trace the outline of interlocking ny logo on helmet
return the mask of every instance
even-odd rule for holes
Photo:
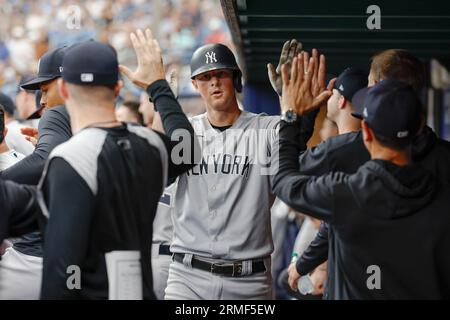
[[[190,63],[191,71],[191,79],[194,79],[198,75],[202,73],[220,69],[228,69],[233,71],[233,78],[235,89],[239,92],[241,92],[242,88],[241,78],[242,74],[238,66],[233,53],[229,48],[222,44],[216,43],[208,44],[201,47],[196,50],[193,55]]]
[[[216,55],[214,51],[210,51],[205,54],[206,60],[206,64],[217,62]]]

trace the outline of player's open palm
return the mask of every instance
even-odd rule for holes
[[[282,66],[283,93],[282,98],[282,108],[284,112],[291,107],[297,114],[302,115],[309,111],[310,111],[319,107],[331,96],[331,92],[329,90],[325,90],[317,96],[312,84],[312,80],[318,67],[316,61],[312,58],[307,62],[307,66],[305,68],[304,53],[301,53],[293,60],[290,77],[286,64]]]
[[[134,72],[125,66],[121,65],[119,67],[120,71],[127,77],[137,86],[145,89],[154,82],[158,80],[165,79],[165,74],[162,59],[160,47],[156,39],[154,39],[150,30],[146,28],[145,33],[140,29],[135,32],[130,34],[130,38],[137,57],[138,66]]]

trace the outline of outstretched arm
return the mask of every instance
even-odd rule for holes
[[[333,185],[343,178],[338,174],[333,174],[321,177],[313,177],[302,175],[299,171],[298,154],[306,148],[306,142],[302,139],[299,125],[302,120],[299,116],[298,122],[290,123],[281,120],[279,136],[279,161],[278,172],[272,178],[272,185],[274,193],[283,201],[296,210],[312,216],[321,220],[333,221]],[[315,97],[312,92],[311,86],[315,61],[311,59],[305,73],[303,55],[293,59],[291,76],[289,79],[286,67],[282,66],[283,88],[282,106],[283,110],[293,109],[301,115],[319,106],[323,101],[329,97],[330,93],[326,91]]]
[[[137,86],[146,90],[154,104],[161,117],[166,135],[170,140],[170,144],[167,143],[167,139],[163,139],[166,145],[169,156],[169,183],[173,182],[175,177],[191,168],[199,161],[201,153],[199,151],[200,148],[193,129],[186,116],[183,112],[168,83],[165,79],[165,75],[160,48],[158,43],[153,37],[151,32],[148,28],[145,33],[138,29],[136,33],[131,33],[130,38],[137,56],[138,66],[134,72],[121,64],[119,67],[122,73],[126,76]],[[173,152],[176,146],[181,146],[179,153]]]
[[[64,107],[57,107],[48,110],[44,113],[39,123],[38,136],[38,141],[35,149],[32,154],[29,155],[11,167],[1,172],[0,175],[4,180],[12,180],[18,183],[33,185],[37,185],[41,176],[47,159],[51,151],[58,145],[68,140],[72,135],[68,115]]]
[[[329,227],[327,223],[322,222],[320,226],[319,230],[314,240],[310,243],[309,247],[305,250],[296,262],[296,268],[298,273],[303,274],[307,274],[311,272],[320,265],[327,260],[328,256],[328,231]]]

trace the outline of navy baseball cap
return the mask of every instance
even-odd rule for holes
[[[114,48],[106,44],[95,41],[89,41],[74,45],[68,49],[64,57],[62,77],[66,82],[81,85],[103,85],[108,86],[116,84],[119,78],[119,72],[117,54]]]
[[[10,114],[13,115],[15,111],[16,108],[14,103],[12,99],[7,95],[1,92],[0,93],[0,104],[3,108],[5,112]]]
[[[413,87],[401,81],[386,79],[371,87],[362,89],[355,94],[352,101],[352,104],[355,111],[352,115],[358,118],[365,120],[373,131],[381,136],[397,140],[412,139],[417,133],[420,127],[422,114],[421,109],[421,102]]]
[[[367,87],[368,83],[368,76],[362,71],[358,69],[352,68],[347,68],[339,75],[335,83],[334,89],[338,90],[348,101],[352,100],[354,94],[359,90],[365,87]]]
[[[55,49],[44,54],[39,61],[38,72],[37,76],[27,82],[21,84],[21,88],[28,90],[39,90],[41,83],[55,79],[61,76],[62,68],[62,64],[66,47],[64,47]]]

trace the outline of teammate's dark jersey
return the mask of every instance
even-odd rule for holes
[[[11,181],[5,181],[0,178],[0,201],[1,205],[0,216],[0,242],[7,237],[15,237],[38,228],[37,218],[40,210],[35,200],[33,187],[25,186],[17,184]]]
[[[179,175],[193,166],[192,162],[176,165],[172,160],[172,150],[176,144],[167,137],[143,127],[126,124],[111,128],[85,128],[67,142],[57,147],[52,153],[48,162],[41,185],[44,213],[49,216],[44,242],[44,260],[41,299],[69,299],[73,298],[96,299],[108,299],[108,282],[105,258],[105,254],[112,251],[131,250],[140,251],[143,280],[143,298],[153,298],[151,263],[152,225],[158,202],[165,186]],[[159,111],[168,136],[176,129],[184,129],[190,139],[194,139],[193,129],[171,92],[166,81],[158,81],[147,90]],[[81,289],[69,290],[66,283],[69,276],[66,269],[72,265],[80,266],[81,272]],[[192,140],[190,144],[192,154],[195,145]]]
[[[332,234],[328,235],[331,242],[329,261],[333,263],[332,274],[328,289],[330,297],[338,299],[439,299],[450,297],[450,259],[448,253],[450,249],[450,216],[447,211],[450,206],[450,188],[429,172],[417,165],[399,167],[387,161],[373,160],[362,165],[355,174],[350,175],[342,172],[333,172],[319,177],[304,175],[296,157],[301,149],[307,148],[305,144],[301,144],[299,127],[282,122],[280,130],[280,159],[279,171],[273,179],[274,190],[278,197],[294,209],[329,223]],[[374,285],[370,278],[374,270],[378,270],[379,285]]]
[[[319,176],[334,171],[339,171],[347,173],[355,173],[370,157],[364,146],[362,138],[362,132],[358,131],[331,137],[314,148],[301,152],[299,159],[300,169],[301,174]],[[414,162],[419,164],[432,173],[444,184],[450,184],[450,166],[448,166],[450,159],[450,142],[438,138],[434,132],[429,128],[425,127],[423,133],[415,139],[413,146],[412,153]],[[334,231],[332,227],[326,225],[322,225],[316,237],[311,244],[297,261],[297,270],[302,274],[308,273],[325,261],[328,255],[328,269],[329,271],[325,298],[334,299],[332,295],[327,294],[333,292],[333,286],[335,282],[333,270],[333,254],[335,246],[334,241]]]

